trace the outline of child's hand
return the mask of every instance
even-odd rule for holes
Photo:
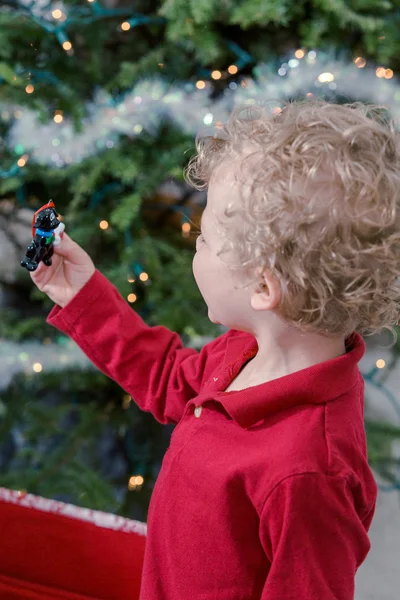
[[[54,253],[52,257],[52,265],[49,267],[40,262],[36,271],[30,273],[31,279],[40,290],[48,295],[50,299],[62,308],[74,297],[93,275],[95,271],[95,266],[89,255],[75,242],[64,232],[61,235],[61,243],[54,246]]]

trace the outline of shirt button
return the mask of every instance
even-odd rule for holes
[[[194,411],[195,416],[198,418],[200,417],[202,411],[202,407],[200,406],[198,407],[196,407]]]

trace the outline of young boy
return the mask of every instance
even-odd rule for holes
[[[160,423],[176,423],[153,493],[148,514],[148,534],[140,600],[353,600],[356,570],[370,551],[368,532],[373,517],[378,489],[368,464],[364,421],[364,384],[357,364],[366,350],[360,332],[378,332],[397,323],[399,306],[400,234],[400,153],[397,133],[370,116],[361,104],[342,106],[309,100],[290,103],[273,117],[259,107],[234,112],[219,136],[197,141],[198,154],[189,163],[186,177],[200,189],[208,186],[208,198],[193,264],[194,277],[208,306],[210,319],[230,329],[198,351],[184,347],[179,335],[162,326],[149,327],[96,268],[87,253],[66,234],[55,252],[52,267],[41,267],[30,277],[56,304],[46,321],[73,338],[97,367],[129,393],[141,409],[151,412]]]

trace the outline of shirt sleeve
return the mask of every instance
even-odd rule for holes
[[[367,556],[370,546],[367,530],[371,519],[371,510],[367,511],[363,521],[356,511],[352,492],[346,478],[310,472],[303,474],[290,476],[277,485],[268,497],[263,508],[260,520],[260,539],[270,564],[270,568],[260,600],[354,600],[356,570]]]
[[[161,424],[176,423],[181,419],[187,402],[198,394],[203,380],[207,375],[206,368],[211,354],[226,346],[226,337],[229,331],[204,346],[200,352],[192,348],[185,348],[179,335],[164,326],[148,326],[121,295],[117,289],[97,268],[92,277],[71,301],[63,308],[55,304],[45,321],[67,335],[77,344],[96,367],[126,390],[141,409],[151,413]]]

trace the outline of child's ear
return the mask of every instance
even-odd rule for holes
[[[266,269],[263,273],[261,282],[258,282],[251,296],[251,305],[254,310],[271,310],[277,307],[280,301],[281,295],[281,288],[279,280]]]

